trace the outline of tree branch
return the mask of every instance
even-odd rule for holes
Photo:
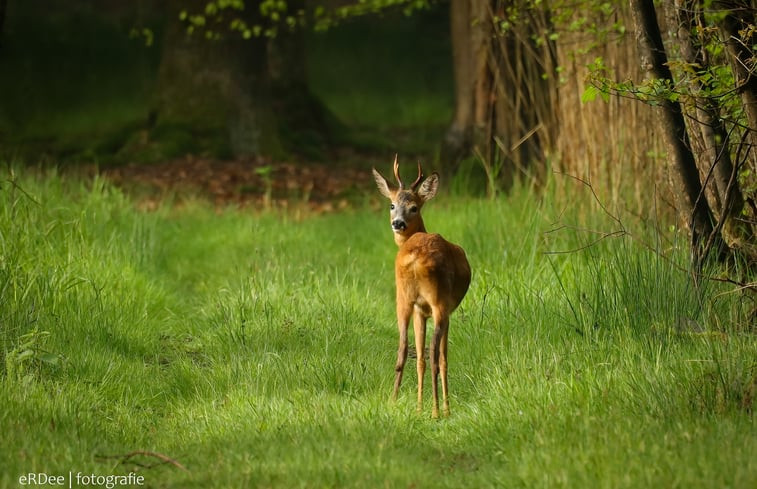
[[[126,454],[118,455],[96,455],[95,458],[106,459],[118,459],[121,464],[125,463],[134,457],[141,456],[152,457],[161,460],[160,464],[146,465],[137,464],[144,467],[149,468],[162,464],[169,464],[185,472],[190,472],[187,468],[176,460],[165,455],[157,452],[139,450],[135,450]]]

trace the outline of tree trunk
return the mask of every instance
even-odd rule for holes
[[[282,31],[274,38],[269,40],[267,54],[270,83],[271,104],[276,117],[276,123],[281,141],[286,150],[300,154],[312,159],[324,159],[323,151],[332,144],[331,129],[339,124],[336,118],[321,101],[317,99],[310,89],[307,77],[305,47],[305,32],[303,28],[297,28],[291,31]],[[287,7],[293,11],[306,8],[303,0],[290,0]]]
[[[702,76],[694,76],[691,82],[691,90],[693,97],[688,109],[690,133],[698,135],[700,150],[696,156],[699,163],[700,174],[705,178],[705,186],[711,181],[715,183],[704,190],[710,196],[710,206],[719,219],[725,219],[723,234],[729,244],[741,239],[735,225],[735,221],[740,215],[744,202],[729,149],[730,141],[716,99],[701,94],[711,88]],[[699,0],[669,0],[666,4],[671,22],[671,27],[676,26],[675,35],[684,62],[699,75],[707,72],[710,68],[709,57],[701,38],[693,39],[692,34],[698,25],[704,25]]]
[[[526,170],[535,159],[542,164],[548,146],[552,141],[556,124],[554,120],[555,90],[545,79],[554,74],[554,44],[550,41],[542,39],[544,48],[538,47],[534,39],[545,34],[549,29],[546,8],[535,9],[529,3],[516,0],[450,0],[451,33],[455,87],[455,110],[453,119],[443,141],[441,159],[446,171],[454,172],[460,160],[472,155],[479,159],[490,177],[495,176],[505,187],[512,179],[512,175],[518,170],[538,181],[539,173]],[[503,27],[504,19],[510,19],[510,15],[514,15],[509,27]]]
[[[753,0],[720,0],[715,5],[726,10],[727,14],[720,24],[720,29],[726,40],[727,50],[731,67],[735,75],[736,87],[740,94],[747,125],[744,141],[746,150],[743,159],[743,163],[752,176],[746,187],[754,187],[757,173],[757,56],[753,48],[757,42],[757,9]],[[754,192],[746,196],[751,204],[752,222],[757,214]]]
[[[485,82],[487,40],[486,29],[487,23],[484,16],[489,0],[450,0],[450,22],[453,68],[455,87],[455,109],[452,122],[446,133],[442,144],[441,161],[445,173],[454,173],[460,161],[471,153],[476,127],[477,107],[480,111],[480,102],[477,102],[477,93],[482,89]]]
[[[2,45],[3,36],[4,30],[4,25],[6,16],[7,8],[7,0],[0,0],[0,45]]]
[[[157,85],[156,120],[153,137],[168,139],[164,143],[169,154],[174,147],[183,152],[203,153],[218,157],[243,156],[274,152],[280,149],[270,102],[267,57],[265,40],[261,38],[246,40],[230,35],[221,40],[207,40],[201,31],[187,36],[185,26],[179,19],[178,14],[182,9],[202,11],[204,0],[174,0],[166,3],[166,15],[169,20],[165,34]]]
[[[318,159],[328,142],[329,130],[335,123],[324,106],[311,94],[306,78],[303,33],[301,29],[280,29],[275,38],[255,37],[244,39],[235,32],[220,32],[220,39],[208,40],[200,30],[188,36],[177,14],[182,10],[202,13],[206,0],[171,0],[166,7],[166,16],[170,20],[166,29],[158,80],[153,138],[166,140],[163,145],[169,151],[176,148],[183,152],[207,154],[218,157],[241,157],[255,155],[283,157],[292,152]],[[266,23],[255,6],[250,6],[241,14],[249,26]],[[302,0],[293,0],[288,6],[293,9],[305,8]]]
[[[713,234],[713,218],[711,210],[703,194],[695,159],[690,147],[682,110],[680,104],[667,98],[659,99],[658,114],[664,139],[668,150],[673,190],[680,215],[688,225],[691,235],[691,248],[693,261],[696,266],[700,265],[703,258],[702,253],[708,240]],[[668,65],[667,57],[662,41],[653,0],[630,0],[631,11],[633,16],[641,63],[649,78],[665,83],[673,84],[673,77]],[[721,242],[717,240],[714,248],[719,257],[724,250]]]
[[[730,64],[734,74],[736,88],[740,93],[747,126],[737,156],[742,157],[736,162],[737,168],[747,168],[742,174],[752,173],[750,179],[745,183],[743,188],[754,188],[755,176],[757,172],[757,56],[754,50],[757,39],[756,29],[757,11],[753,0],[722,0],[714,3],[728,12],[720,23],[720,29],[725,38]],[[757,260],[757,248],[754,243],[755,229],[754,218],[757,211],[754,200],[755,192],[753,190],[745,195],[739,194],[734,196],[733,220],[737,224],[735,236],[737,245],[744,255],[748,257],[753,267]],[[751,218],[744,218],[745,202],[751,202]],[[739,179],[735,177],[735,186],[739,185]]]
[[[753,147],[757,147],[757,60],[755,59],[754,46],[757,41],[757,35],[754,30],[757,13],[753,0],[723,0],[715,3],[727,12],[720,26],[723,32],[731,59],[731,64],[736,76],[736,83],[741,95],[751,134]]]

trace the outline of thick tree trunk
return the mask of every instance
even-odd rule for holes
[[[276,116],[277,127],[282,143],[287,150],[304,155],[312,159],[322,159],[324,150],[332,144],[331,129],[340,124],[324,104],[314,96],[309,87],[307,76],[305,46],[305,32],[303,28],[298,28],[291,31],[281,32],[268,42],[267,56],[271,95],[271,105]],[[294,11],[305,8],[303,0],[290,0],[287,6]]]
[[[477,116],[481,110],[481,104],[477,96],[484,87],[487,72],[486,59],[489,40],[487,34],[489,23],[486,19],[489,0],[450,0],[450,21],[454,82],[455,82],[455,108],[453,119],[442,143],[441,162],[445,172],[454,173],[461,159],[469,155],[473,146],[477,124]]]
[[[167,141],[166,146],[187,144],[185,151],[210,154],[214,156],[245,156],[278,150],[278,143],[270,102],[266,47],[264,39],[245,40],[230,36],[222,40],[209,40],[201,33],[188,35],[177,13],[182,9],[202,11],[204,0],[194,0],[188,4],[186,0],[174,0],[167,3],[167,24],[157,85],[156,126],[153,132],[157,137],[176,138],[179,142]]]
[[[692,256],[696,265],[701,264],[703,248],[712,234],[714,229],[712,212],[703,194],[695,159],[691,150],[681,107],[678,102],[665,98],[659,100],[658,115],[660,119],[662,132],[668,151],[673,189],[679,213],[688,225],[691,234]],[[657,21],[657,14],[652,0],[629,0],[634,21],[641,63],[649,78],[672,84],[673,80]],[[718,256],[723,252],[722,243],[716,242],[715,249]]]
[[[240,157],[254,155],[282,157],[291,152],[318,159],[328,142],[329,129],[335,123],[326,110],[310,92],[306,78],[303,31],[281,29],[275,38],[257,37],[242,39],[238,33],[220,31],[221,40],[208,40],[200,29],[189,36],[178,18],[179,11],[202,12],[206,2],[202,0],[171,0],[166,7],[166,16],[170,21],[166,29],[158,80],[153,137],[167,139],[163,146],[171,150],[172,145],[184,152],[203,153],[219,157]],[[267,22],[252,4],[241,14],[249,26]],[[295,0],[289,3],[291,9],[305,8],[302,0]]]

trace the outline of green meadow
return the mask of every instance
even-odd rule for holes
[[[753,413],[757,384],[754,298],[730,284],[704,279],[695,287],[687,271],[686,239],[627,221],[626,232],[598,240],[596,232],[613,232],[619,225],[580,192],[568,199],[516,189],[507,197],[488,201],[448,191],[454,182],[441,182],[448,189],[423,209],[427,227],[464,246],[474,271],[471,289],[452,319],[449,339],[451,417],[431,420],[429,398],[422,414],[415,411],[416,382],[412,360],[397,403],[390,402],[397,338],[394,310],[393,258],[396,251],[380,196],[340,213],[320,215],[215,208],[199,199],[163,204],[152,212],[141,212],[128,196],[102,179],[86,179],[4,164],[0,186],[0,487],[18,487],[26,474],[62,475],[77,488],[77,473],[95,477],[141,475],[145,487],[302,487],[757,488],[757,430]]]

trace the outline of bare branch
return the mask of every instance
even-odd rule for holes
[[[147,465],[137,464],[147,468],[151,468],[157,465],[164,464],[169,464],[185,472],[190,472],[187,468],[176,460],[165,455],[157,452],[139,450],[135,450],[126,454],[118,455],[96,455],[95,458],[106,459],[118,459],[121,464],[125,463],[134,457],[141,456],[157,458],[162,462],[158,464]]]

